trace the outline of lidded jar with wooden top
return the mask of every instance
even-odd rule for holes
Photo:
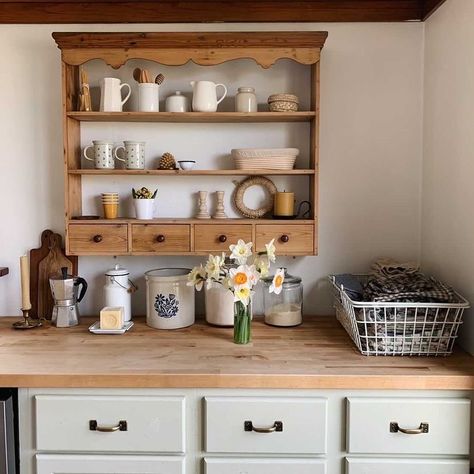
[[[270,293],[269,288],[273,280],[273,276],[268,277],[263,279],[264,289],[264,307],[265,323],[271,325],[276,326],[287,327],[296,326],[302,323],[303,289],[302,278],[290,274],[284,269],[285,275],[280,294]]]

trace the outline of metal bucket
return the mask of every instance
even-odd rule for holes
[[[187,277],[191,270],[187,268],[161,268],[146,272],[145,277],[147,289],[147,325],[159,329],[174,329],[183,328],[194,324],[195,320],[195,292],[194,287],[187,285]]]

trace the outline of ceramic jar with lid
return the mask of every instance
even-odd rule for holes
[[[264,287],[264,305],[265,323],[271,325],[276,326],[287,327],[296,326],[302,323],[303,286],[301,277],[290,275],[285,268],[285,277],[282,287],[281,294],[269,293],[269,288],[273,280],[273,276],[263,279]]]
[[[124,321],[129,321],[132,319],[131,310],[131,295],[137,288],[129,278],[129,271],[125,268],[121,267],[117,264],[111,269],[107,270],[105,274],[106,280],[103,290],[104,290],[104,306],[113,307],[123,307],[124,311]]]
[[[257,99],[255,93],[255,89],[252,87],[239,87],[238,92],[235,97],[235,108],[236,112],[257,112]]]
[[[189,111],[188,100],[184,95],[182,95],[181,91],[176,91],[175,94],[171,95],[167,97],[165,106],[167,112],[178,112],[180,113]]]

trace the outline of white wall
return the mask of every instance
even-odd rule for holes
[[[418,23],[398,24],[317,24],[296,25],[298,29],[329,30],[329,37],[322,55],[320,235],[320,256],[282,260],[292,272],[305,278],[306,313],[328,314],[332,312],[330,294],[325,278],[329,273],[364,271],[375,257],[387,255],[402,259],[418,259],[420,246],[421,166],[422,149],[423,25]],[[0,26],[1,87],[0,142],[4,147],[1,153],[0,190],[0,266],[10,266],[11,275],[0,279],[0,315],[16,315],[20,304],[18,257],[38,244],[41,231],[47,227],[63,232],[63,195],[60,90],[60,54],[51,37],[51,31],[70,30],[108,31],[161,30],[293,30],[295,24],[270,25],[65,25]],[[80,258],[80,274],[91,282],[91,291],[82,306],[83,314],[97,312],[101,304],[102,273],[114,262],[110,257]],[[155,267],[169,265],[191,265],[200,260],[188,258],[129,258],[119,258],[143,289],[142,271]],[[144,313],[144,290],[135,296],[135,312]]]
[[[469,301],[474,302],[474,222],[473,215],[474,189],[473,185],[474,169],[474,30],[473,26],[474,4],[471,0],[449,0],[427,21],[425,29],[424,132],[422,247],[422,261],[424,268],[455,286]],[[474,324],[471,311],[466,315],[462,335],[462,343],[474,355]]]

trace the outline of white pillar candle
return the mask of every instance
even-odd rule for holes
[[[31,310],[30,293],[30,278],[28,257],[25,255],[20,257],[21,282],[22,302],[22,310]]]

